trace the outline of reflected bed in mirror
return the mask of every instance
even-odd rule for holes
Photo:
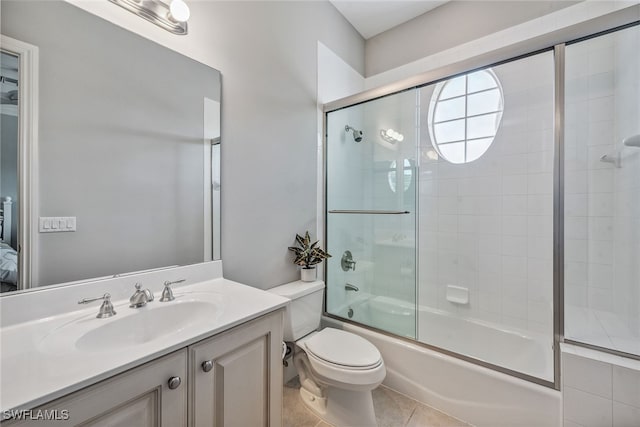
[[[20,102],[36,104],[37,122],[18,116],[20,129],[35,129],[37,137],[19,144],[33,144],[32,180],[21,175],[18,180],[33,190],[26,200],[18,194],[13,197],[13,221],[17,230],[15,249],[20,247],[19,258],[30,260],[27,266],[19,263],[17,288],[25,289],[170,266],[191,264],[220,258],[219,220],[220,216],[220,109],[221,77],[218,71],[128,31],[63,1],[29,1],[3,0],[1,4],[2,52],[15,55],[12,43],[28,45],[37,55],[35,70],[39,87],[20,80]],[[38,89],[36,98],[22,97],[23,91]],[[12,158],[17,163],[24,160],[17,155]],[[2,173],[6,164],[3,150]]]

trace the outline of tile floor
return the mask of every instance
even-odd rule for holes
[[[470,425],[435,409],[425,405],[392,390],[383,385],[373,391],[373,397],[378,427],[470,427]],[[299,383],[297,377],[284,386],[284,396],[283,427],[331,427],[330,425],[322,421],[305,407],[300,399],[299,392]]]

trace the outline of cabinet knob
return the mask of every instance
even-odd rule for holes
[[[181,383],[181,378],[178,376],[172,376],[168,381],[168,387],[173,390],[173,389],[177,389],[180,385]]]
[[[201,363],[203,364],[201,365],[204,372],[208,372],[212,370],[213,366],[213,362],[212,360],[208,360]]]

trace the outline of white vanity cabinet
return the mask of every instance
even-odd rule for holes
[[[282,414],[282,311],[278,311],[230,330],[189,347],[190,391],[189,414],[190,426],[197,427],[253,427],[280,426]]]
[[[269,313],[120,374],[43,405],[31,411],[32,418],[44,412],[62,417],[68,412],[68,419],[56,421],[37,419],[7,422],[6,426],[44,426],[163,427],[202,426],[280,427],[282,412],[282,368],[281,351],[283,320],[283,309]],[[61,366],[59,371],[64,372],[65,367]]]
[[[35,409],[30,414],[33,419],[9,423],[10,426],[57,426],[144,427],[178,427],[187,425],[187,349],[183,349],[170,354],[76,392]],[[38,417],[53,417],[57,417],[58,421],[51,419],[38,419]]]

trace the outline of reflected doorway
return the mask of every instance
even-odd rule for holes
[[[19,57],[10,53],[2,51],[0,55],[0,172],[0,291],[5,292],[17,290],[19,281],[18,266],[18,210],[19,196],[18,175],[19,111],[18,107],[19,97]]]

